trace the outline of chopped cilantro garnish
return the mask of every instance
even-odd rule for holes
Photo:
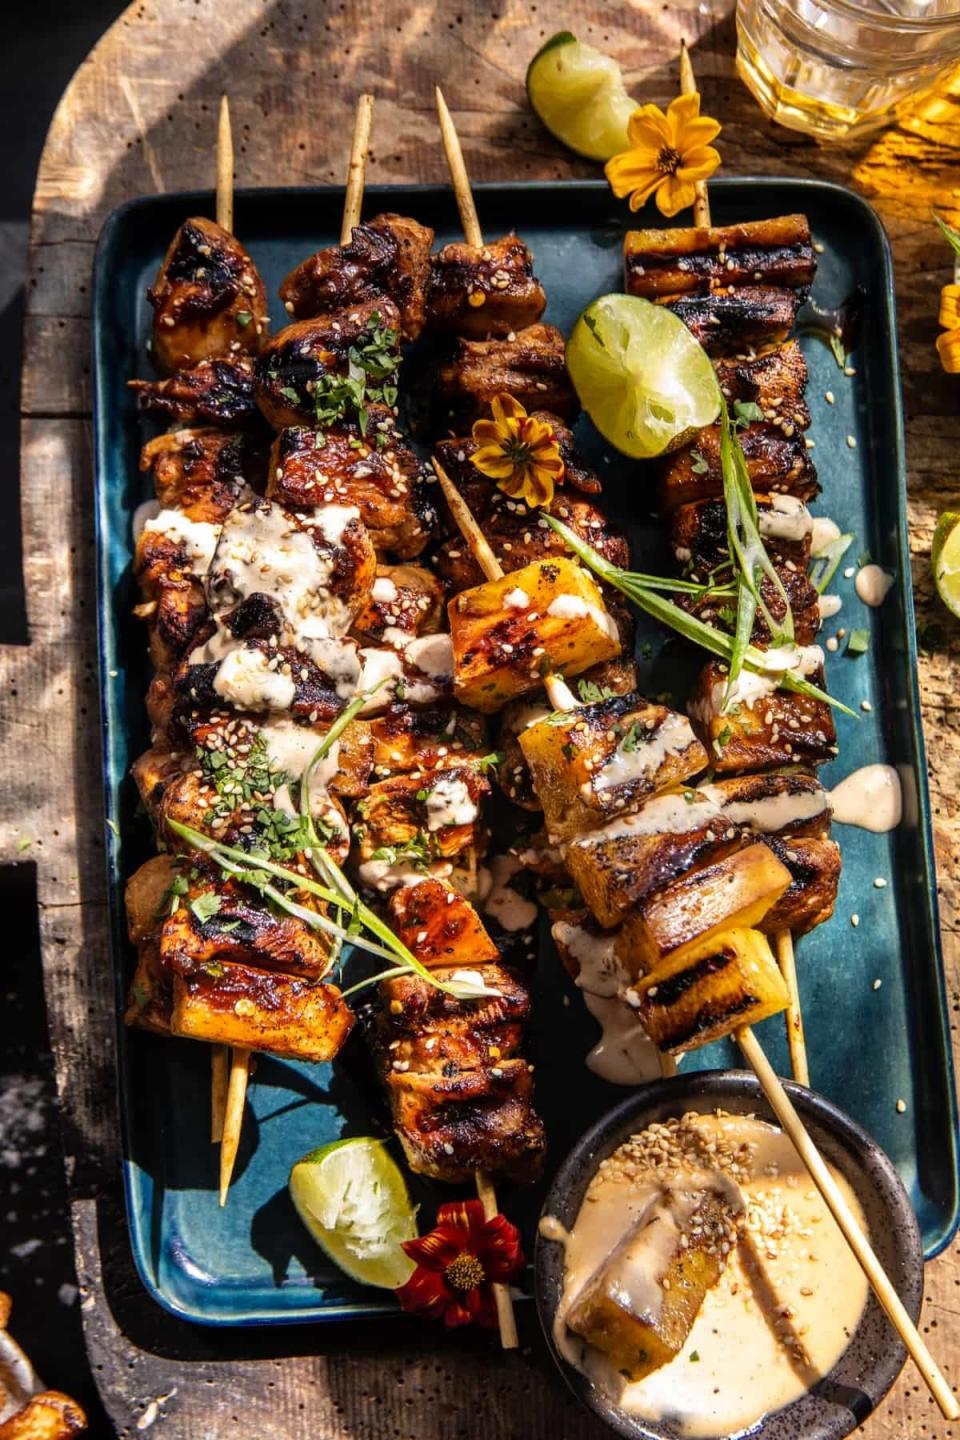
[[[199,923],[204,924],[219,912],[222,902],[220,896],[213,892],[204,892],[191,901],[189,908]]]
[[[580,699],[584,704],[599,703],[613,698],[614,694],[613,690],[605,686],[600,686],[592,681],[582,679],[577,682],[577,687]]]

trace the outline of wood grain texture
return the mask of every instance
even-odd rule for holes
[[[76,74],[53,120],[39,173],[35,202],[23,396],[23,527],[31,644],[0,652],[0,764],[6,780],[0,813],[0,861],[37,864],[47,1001],[59,1084],[88,1345],[107,1406],[121,1435],[160,1434],[173,1440],[242,1435],[281,1440],[391,1437],[432,1440],[596,1438],[600,1428],[575,1407],[551,1372],[529,1306],[520,1311],[522,1351],[504,1358],[476,1333],[421,1346],[404,1323],[216,1334],[165,1316],[146,1298],[132,1270],[122,1217],[113,1072],[112,986],[107,949],[95,651],[88,336],[90,270],[97,233],[111,208],[142,193],[213,185],[211,154],[219,95],[231,94],[239,184],[336,183],[342,178],[353,106],[365,88],[378,95],[370,181],[441,181],[446,178],[433,109],[433,85],[443,82],[475,180],[564,177],[597,173],[554,143],[524,105],[526,61],[551,32],[569,27],[619,58],[635,95],[664,104],[676,92],[678,40],[689,40],[707,112],[722,118],[725,173],[811,175],[855,185],[881,212],[896,258],[909,470],[909,502],[924,703],[950,1002],[958,1010],[960,728],[956,722],[960,634],[932,593],[928,553],[937,512],[956,502],[960,422],[958,382],[941,374],[935,351],[937,287],[950,277],[950,258],[929,217],[931,202],[960,219],[960,84],[933,97],[892,131],[849,150],[827,150],[766,122],[736,77],[730,0],[639,5],[598,0],[490,0],[341,0],[231,0],[145,0],[127,10]],[[960,1254],[955,1250],[929,1265],[924,1332],[953,1381],[960,1364]],[[871,1440],[944,1439],[950,1432],[909,1370],[863,1431]]]

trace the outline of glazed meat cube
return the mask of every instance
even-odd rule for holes
[[[728,1236],[728,1250],[736,1243],[735,1217],[743,1209],[732,1185],[717,1174],[716,1183],[724,1188],[683,1188],[683,1178],[657,1193],[649,1206],[582,1291],[566,1315],[566,1325],[608,1356],[615,1369],[629,1381],[638,1381],[674,1359],[684,1346],[708,1290],[717,1283],[726,1263],[726,1252],[717,1237]],[[638,1296],[657,1295],[657,1306],[643,1305]]]
[[[471,968],[499,960],[499,953],[472,905],[447,883],[436,879],[426,879],[416,884],[402,887],[393,894],[389,903],[389,909],[395,932],[403,942],[427,968],[452,967]]]
[[[732,703],[724,710],[724,701],[728,686],[725,666],[712,660],[702,670],[688,705],[692,726],[709,753],[712,766],[719,773],[765,769],[794,764],[819,765],[836,755],[836,734],[830,706],[825,702],[781,689],[773,689],[768,679],[752,672],[742,671]],[[800,673],[819,689],[824,689],[823,655],[818,646],[809,646],[800,651]]]
[[[448,609],[455,664],[454,687],[458,700],[487,714],[500,708],[510,699],[540,687],[543,675],[558,670],[571,677],[620,652],[620,637],[591,574],[571,560],[558,558],[534,564],[456,595]]]
[[[791,769],[780,773],[745,774],[711,782],[699,787],[700,792],[721,808],[732,823],[760,835],[827,837],[830,829],[831,812],[829,795],[815,775]]]
[[[660,891],[693,869],[714,863],[742,847],[743,834],[724,817],[720,809],[694,789],[652,797],[635,813],[614,819],[601,828],[570,841],[563,854],[570,876],[599,922],[606,927],[618,925],[631,910],[656,891]]]
[[[489,791],[489,782],[470,765],[459,765],[436,771],[428,777],[414,773],[397,775],[371,785],[368,796],[356,807],[361,824],[355,827],[359,864],[380,858],[377,852],[388,850],[404,853],[415,847],[421,859],[454,857],[476,842],[479,819],[479,802]]]
[[[256,421],[260,415],[254,399],[253,362],[249,356],[235,359],[213,358],[202,361],[191,369],[178,370],[161,381],[130,380],[127,386],[136,393],[139,407],[144,412],[157,414],[185,425],[238,426]]]
[[[712,282],[735,287],[751,283],[807,290],[815,277],[817,262],[806,215],[794,214],[769,220],[749,222],[720,227],[693,227],[628,231],[624,243],[625,279],[627,292],[650,299],[707,289]]]
[[[785,494],[804,502],[814,499],[821,492],[816,471],[801,436],[788,437],[777,427],[764,422],[749,425],[739,436],[752,488],[759,495]],[[719,426],[710,426],[699,432],[695,443],[667,457],[660,465],[660,503],[663,511],[670,513],[679,505],[690,502],[714,499],[723,497],[723,479],[720,461]]]
[[[171,959],[173,998],[171,1029],[175,1035],[269,1052],[287,1058],[318,1062],[330,1060],[340,1051],[354,1023],[354,1017],[336,986],[325,981],[316,982],[274,971],[260,970],[238,961],[212,967],[175,954]]]
[[[556,327],[537,323],[501,339],[474,340],[459,337],[451,341],[448,351],[437,369],[438,406],[442,422],[458,432],[480,417],[489,415],[492,400],[500,393],[508,393],[530,412],[545,411],[566,420],[575,420],[581,407],[566,370],[564,337]]]
[[[679,505],[670,516],[670,543],[674,558],[685,577],[704,582],[712,572],[729,560],[726,506],[722,499],[705,499]],[[779,571],[790,562],[795,571],[806,574],[810,555],[813,518],[804,503],[792,495],[760,495],[756,497],[759,528],[768,553]]]
[[[258,354],[267,328],[265,287],[248,253],[233,236],[208,219],[194,218],[185,221],[172,240],[156,280],[146,296],[155,310],[152,351],[156,366],[166,374],[215,357],[232,358],[242,353]]]
[[[215,429],[188,429],[159,435],[144,446],[140,458],[140,471],[150,476],[161,508],[184,510],[193,521],[221,522],[247,487],[262,489],[265,457],[253,441],[241,435],[227,434]]]
[[[790,874],[791,887],[759,923],[759,928],[768,934],[787,928],[796,935],[804,934],[830,918],[835,908],[841,870],[841,852],[835,842],[823,837],[796,833],[785,835],[767,835],[764,840]]]
[[[529,1017],[531,1010],[530,994],[517,971],[500,963],[495,955],[493,959],[484,961],[481,977],[487,990],[494,992],[470,1000],[458,998],[440,989],[414,973],[400,975],[382,982],[379,989],[383,1007],[383,1022],[394,1036],[412,1036],[431,1033],[435,1030],[469,1026],[478,1034],[487,1034],[498,1029],[522,1025]],[[466,956],[447,969],[440,967],[432,969],[433,978],[443,984],[451,982],[458,973],[476,963],[475,957]]]
[[[397,700],[389,705],[383,714],[368,722],[373,744],[373,766],[378,777],[413,771],[427,773],[484,757],[490,753],[485,719],[476,713],[452,704],[434,705],[418,708]]]
[[[321,432],[302,426],[286,428],[278,437],[270,454],[268,496],[291,507],[310,507],[333,503],[355,505],[377,551],[387,551],[401,559],[412,559],[424,549],[437,525],[432,493],[436,483],[398,429],[393,412],[383,405],[370,405],[365,436],[356,421],[343,421]]]
[[[706,768],[707,756],[685,717],[661,705],[649,704],[635,694],[586,705],[567,715],[552,715],[523,729],[518,741],[532,773],[534,787],[541,801],[548,830],[559,841],[568,840],[639,804],[657,791],[673,787]]]
[[[259,607],[244,605],[231,614],[229,627],[189,653],[174,675],[172,703],[165,686],[161,694],[150,693],[150,716],[168,728],[183,723],[193,712],[200,714],[227,709],[240,713],[285,712],[295,720],[331,721],[361,686],[362,660],[356,642],[350,639],[319,639],[311,642],[308,654],[293,645],[273,644],[279,624],[275,611],[267,611],[264,632],[254,634],[245,629],[248,615]]]
[[[637,998],[637,1016],[647,1034],[659,1049],[676,1054],[730,1034],[734,1029],[755,1023],[786,1008],[790,998],[766,937],[754,929],[730,930],[663,964],[633,987]]]
[[[193,882],[184,902],[164,922],[160,939],[161,962],[169,972],[186,963],[215,970],[237,962],[261,970],[274,970],[311,980],[320,980],[329,968],[329,946],[326,940],[294,916],[277,914],[249,903],[249,894],[237,886],[200,882]],[[208,919],[199,919],[193,905],[203,900],[220,903]]]
[[[427,306],[427,324],[430,329],[472,337],[505,336],[537,323],[546,307],[546,295],[534,275],[531,252],[516,235],[509,235],[479,248],[460,242],[449,243],[433,256]]]
[[[800,292],[791,289],[745,285],[701,294],[686,294],[658,299],[655,303],[662,303],[681,319],[694,336],[711,355],[742,351],[748,348],[786,340],[794,324],[802,299]]]
[[[349,244],[326,247],[304,261],[287,276],[279,290],[287,312],[297,319],[310,318],[388,296],[400,310],[403,337],[410,340],[417,338],[424,325],[426,288],[430,277],[430,252],[435,232],[409,218],[387,212],[353,228]]]
[[[798,432],[804,430],[810,425],[810,415],[804,396],[808,378],[808,369],[798,340],[791,339],[758,355],[723,358],[716,361],[715,368],[722,392],[730,405],[737,401],[757,404],[768,421],[778,421],[784,429],[792,424]]]
[[[400,312],[390,299],[384,297],[353,306],[349,311],[297,321],[269,339],[258,358],[255,370],[255,395],[261,411],[268,423],[278,430],[288,426],[315,425],[328,381],[348,376],[351,351],[375,350],[378,357],[399,359]]]
[[[532,1104],[532,1074],[526,1060],[511,1057],[494,1064],[448,1076],[391,1070],[386,1077],[394,1126],[412,1171],[452,1184],[471,1181],[476,1171],[503,1175],[522,1184],[534,1180],[541,1170],[546,1144],[543,1125]]]
[[[444,598],[442,589],[432,571],[416,565],[380,565],[369,597],[354,622],[352,634],[365,645],[392,645],[401,650],[417,635],[437,633],[444,616]]]
[[[616,955],[630,975],[660,973],[664,962],[676,960],[726,930],[759,927],[764,917],[784,895],[791,883],[791,874],[764,843],[756,843],[727,856],[716,863],[684,875],[664,889],[647,897],[626,917],[616,943]]]

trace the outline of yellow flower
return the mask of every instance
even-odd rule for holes
[[[939,316],[939,325],[946,329],[952,329],[960,327],[960,284],[952,283],[942,286]]]
[[[943,332],[937,337],[936,344],[942,367],[944,371],[950,374],[960,373],[960,326]]]
[[[628,121],[628,134],[632,148],[611,158],[604,167],[607,178],[617,198],[628,196],[631,211],[639,210],[654,194],[661,213],[670,218],[694,202],[696,181],[707,179],[721,163],[719,153],[709,144],[720,133],[721,125],[710,117],[700,116],[700,97],[698,91],[673,99],[665,114],[658,106],[650,104],[637,108]]]
[[[483,474],[496,481],[498,488],[514,498],[522,499],[532,507],[549,505],[553,498],[555,485],[563,478],[564,466],[555,432],[549,424],[528,415],[524,407],[508,393],[500,393],[491,402],[492,419],[480,419],[472,426],[472,436],[479,446],[472,458],[473,465]]]

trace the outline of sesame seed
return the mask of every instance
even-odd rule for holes
[[[856,573],[856,567],[852,566],[849,566],[844,569],[844,578],[848,579],[852,578]]]
[[[835,402],[835,397],[832,391],[827,390],[824,395],[824,399],[828,404],[833,405]]]
[[[853,435],[848,434],[846,441],[848,448],[853,449],[857,448],[857,441]]]
[[[875,888],[879,889],[886,888],[888,881],[882,877],[876,877],[873,883]]]
[[[905,1100],[898,1098],[896,1102],[896,1107],[897,1112],[902,1114],[906,1111],[907,1107]]]
[[[855,928],[859,927],[860,919],[859,914],[853,913],[851,916],[851,925]]]
[[[882,985],[882,981],[880,978],[876,978],[873,982],[872,988],[875,992],[880,989]]]
[[[861,710],[867,713],[872,712],[872,703],[868,700],[865,699],[861,701]]]

